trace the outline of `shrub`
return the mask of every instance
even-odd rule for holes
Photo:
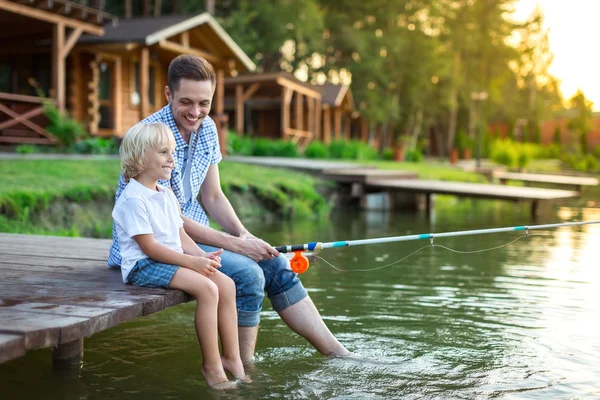
[[[553,134],[553,144],[560,145],[561,143],[561,128],[560,126],[556,126],[556,127]]]
[[[72,150],[77,153],[82,154],[94,154],[101,155],[114,154],[118,154],[119,146],[116,138],[91,137],[93,138],[87,138],[79,141],[72,146]]]
[[[328,151],[327,146],[323,143],[319,141],[312,141],[307,147],[304,152],[304,156],[308,158],[328,158]]]
[[[254,141],[252,155],[257,156],[265,156],[288,157],[298,157],[300,153],[296,145],[290,141],[276,140],[272,140],[264,138],[259,138]]]
[[[331,142],[329,146],[329,154],[331,158],[343,159],[366,160],[374,160],[378,158],[378,154],[376,150],[367,144],[359,141],[353,141],[337,140]]]
[[[229,131],[227,135],[227,153],[233,155],[240,155],[247,156],[252,154],[253,150],[253,142],[251,138],[246,136],[241,136],[234,132]]]
[[[385,148],[383,151],[382,156],[381,156],[383,160],[393,160],[394,158],[394,150],[391,148]]]
[[[48,101],[45,101],[43,106],[44,114],[49,119],[49,124],[46,130],[57,138],[59,146],[66,148],[71,147],[78,139],[87,135],[87,133],[83,127],[66,113],[61,111],[52,103]]]
[[[34,145],[28,144],[23,144],[16,147],[15,151],[20,154],[31,154],[36,152],[36,148]]]
[[[405,157],[405,161],[418,163],[418,162],[422,161],[423,157],[423,156],[420,150],[416,149],[411,149],[406,152]]]

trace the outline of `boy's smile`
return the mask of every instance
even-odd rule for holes
[[[157,148],[152,148],[148,150],[145,156],[145,162],[143,170],[135,177],[137,181],[150,188],[156,191],[156,184],[158,180],[169,180],[175,165],[173,154],[174,149],[167,146],[162,146]]]

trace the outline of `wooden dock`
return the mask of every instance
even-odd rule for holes
[[[366,184],[370,192],[374,190],[380,191],[422,194],[426,196],[426,204],[428,212],[432,206],[432,195],[437,194],[443,194],[464,197],[480,198],[515,201],[531,201],[531,209],[532,215],[536,215],[541,202],[558,200],[578,197],[579,193],[575,191],[526,187],[522,187],[487,184],[429,180],[417,180],[403,179],[399,180],[381,179],[369,179]]]
[[[26,350],[53,346],[53,360],[55,365],[77,365],[81,363],[83,352],[83,338],[142,316],[191,300],[183,291],[175,290],[140,288],[122,283],[120,270],[105,268],[111,240],[11,234],[0,234],[0,363],[25,355]]]
[[[600,183],[598,179],[590,177],[583,177],[563,175],[540,174],[497,171],[492,176],[503,184],[507,183],[507,181],[518,181],[525,182],[525,184],[533,184],[537,183],[561,186],[567,186],[572,187],[577,191],[581,192],[583,186],[596,186]]]

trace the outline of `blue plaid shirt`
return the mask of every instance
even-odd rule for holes
[[[204,225],[209,225],[208,217],[197,199],[201,187],[210,166],[219,163],[222,159],[216,126],[213,120],[208,115],[202,122],[198,131],[191,134],[189,145],[184,141],[175,123],[170,106],[170,104],[143,120],[142,123],[162,123],[168,126],[174,134],[176,145],[174,154],[175,166],[170,180],[157,182],[161,185],[172,189],[179,202],[183,215]],[[185,148],[189,146],[189,167],[191,198],[186,201],[183,185],[183,179],[182,172]],[[120,252],[114,224],[113,222],[113,242],[111,246],[107,264],[110,268],[120,266],[121,260]],[[124,180],[123,174],[121,172],[116,193],[115,202],[119,197],[127,184]]]

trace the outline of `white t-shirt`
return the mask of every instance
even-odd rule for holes
[[[183,225],[183,221],[180,216],[178,200],[170,189],[157,185],[157,191],[150,189],[131,178],[115,205],[112,214],[118,239],[122,259],[121,268],[123,282],[126,283],[127,276],[138,260],[148,258],[142,251],[132,236],[143,234],[153,234],[155,241],[179,253],[183,253],[179,230]]]

